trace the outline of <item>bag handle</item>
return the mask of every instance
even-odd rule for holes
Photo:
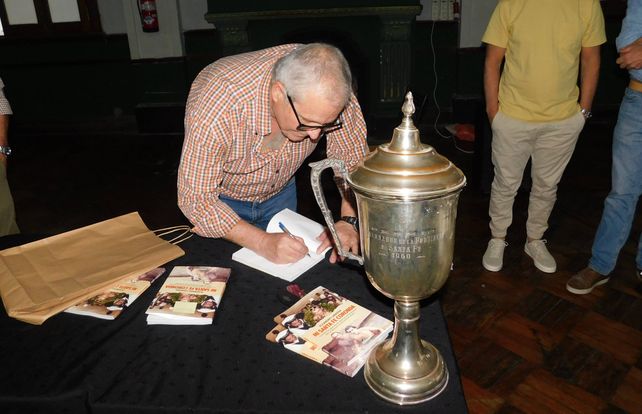
[[[181,225],[177,226],[173,226],[159,229],[152,230],[153,233],[159,237],[178,232],[182,233],[167,241],[170,243],[176,245],[181,243],[193,236],[191,229],[188,225]]]

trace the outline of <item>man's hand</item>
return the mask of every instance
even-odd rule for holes
[[[7,156],[3,154],[0,154],[0,165],[1,165],[6,168],[7,162]]]
[[[241,220],[225,235],[225,239],[229,240],[237,244],[250,249],[274,263],[281,264],[293,263],[304,257],[308,252],[308,248],[300,237],[291,237],[284,233],[268,233],[259,228]]]
[[[265,233],[256,252],[272,262],[278,264],[285,264],[297,262],[304,257],[308,253],[308,249],[302,238],[296,236],[292,237],[284,233]]]
[[[486,112],[490,123],[491,125],[495,117],[499,111],[498,104],[493,107],[488,107]]]
[[[335,228],[343,249],[351,252],[355,254],[359,254],[359,235],[355,228],[350,224],[342,220],[335,223]],[[321,245],[317,248],[317,255],[328,247],[332,246],[333,248],[329,259],[330,263],[336,263],[337,260],[342,261],[343,257],[339,256],[337,249],[331,237],[330,231],[326,228],[324,232],[319,235],[317,239],[321,241]]]
[[[642,38],[639,38],[638,40],[625,47],[620,50],[620,54],[616,61],[617,64],[623,69],[638,69],[642,68]]]

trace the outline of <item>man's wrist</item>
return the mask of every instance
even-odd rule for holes
[[[340,220],[352,225],[355,230],[355,231],[359,232],[359,221],[357,217],[351,216],[342,216]]]
[[[590,108],[582,107],[581,105],[581,111],[580,111],[584,118],[588,120],[589,119],[593,116],[592,112],[591,112]]]

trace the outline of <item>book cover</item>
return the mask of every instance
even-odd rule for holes
[[[267,334],[266,338],[310,359],[328,366],[348,376],[354,376],[365,363],[370,352],[375,346],[385,340],[393,327],[393,322],[321,286],[309,293],[288,309],[273,319],[279,324]]]
[[[188,324],[197,325],[211,324],[219,306],[231,272],[229,268],[198,266],[176,266],[169,275],[152,302],[146,311],[148,324],[184,325]]]
[[[279,226],[279,223],[283,223],[291,233],[303,239],[309,251],[309,255],[307,255],[297,262],[289,264],[275,264],[247,248],[243,248],[237,251],[232,255],[232,259],[236,261],[287,281],[292,281],[309,269],[325,258],[325,254],[329,248],[325,250],[320,254],[316,253],[318,247],[321,243],[316,238],[324,231],[324,227],[318,223],[289,209],[284,209],[275,215],[270,221],[266,230],[269,233],[283,232]]]
[[[85,300],[65,310],[65,312],[75,314],[95,317],[103,319],[112,320],[119,316],[122,311],[132,303],[159,277],[165,272],[165,268],[156,268],[137,277],[123,281],[101,293]]]

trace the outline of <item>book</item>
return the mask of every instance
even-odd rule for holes
[[[268,224],[266,231],[270,233],[284,232],[279,225],[280,222],[293,234],[303,239],[310,253],[297,262],[289,264],[276,264],[259,255],[246,247],[234,252],[231,259],[261,271],[288,281],[292,281],[325,258],[325,253],[330,249],[329,247],[320,254],[315,253],[321,242],[316,239],[325,230],[322,225],[289,209],[284,209],[275,215]]]
[[[134,278],[122,281],[99,294],[85,300],[65,310],[64,312],[110,320],[116,319],[125,308],[129,306],[156,280],[165,272],[165,268],[156,268]]]
[[[373,348],[387,338],[393,327],[393,322],[323,287],[319,286],[299,300],[292,306],[273,319],[279,324],[267,333],[266,339],[316,362],[330,367],[345,375],[352,377],[362,368]]]
[[[204,325],[211,324],[219,306],[231,272],[230,268],[200,266],[176,266],[170,273],[147,310],[147,324],[152,325],[160,324],[171,325]]]

